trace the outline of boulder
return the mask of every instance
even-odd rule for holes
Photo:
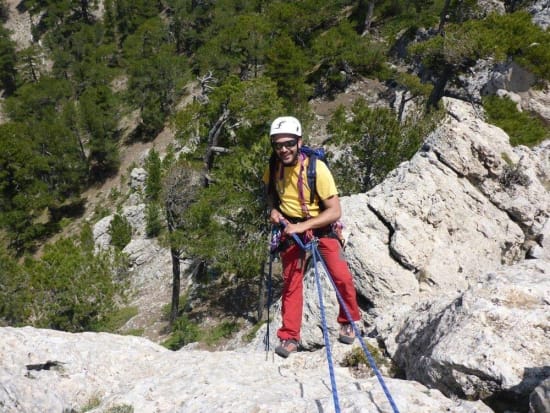
[[[526,405],[525,401],[538,385],[550,376],[550,335],[550,263],[542,260],[527,260],[520,263],[487,272],[464,292],[452,298],[445,297],[438,300],[427,301],[397,316],[397,312],[391,312],[377,319],[377,326],[389,353],[409,380],[416,380],[430,387],[439,389],[445,394],[470,399],[488,399],[502,397]]]

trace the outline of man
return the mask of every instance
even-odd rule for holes
[[[332,175],[324,162],[316,160],[316,192],[311,203],[310,192],[307,182],[307,167],[310,159],[300,151],[302,144],[302,130],[300,122],[294,117],[286,116],[275,119],[271,125],[270,134],[273,151],[270,166],[264,174],[264,182],[268,187],[267,196],[270,220],[274,224],[284,224],[284,232],[280,249],[283,271],[282,310],[282,325],[276,333],[281,342],[274,352],[285,358],[298,350],[302,318],[303,296],[303,276],[305,264],[305,251],[298,245],[292,241],[292,235],[297,234],[302,237],[319,237],[318,249],[353,321],[360,320],[360,312],[357,304],[355,287],[339,240],[334,235],[331,225],[340,219],[341,209],[337,191]],[[339,341],[350,345],[355,337],[354,331],[348,320],[344,309],[341,306],[337,320],[340,324]]]

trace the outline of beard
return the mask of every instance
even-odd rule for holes
[[[284,158],[279,155],[278,156],[279,159],[284,166],[293,166],[297,164],[299,153],[300,153],[299,150],[295,150],[297,151],[292,155],[291,159],[290,157],[284,157]]]

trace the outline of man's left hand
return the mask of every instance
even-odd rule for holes
[[[284,231],[285,234],[290,235],[296,234],[300,234],[306,231],[308,229],[304,227],[305,222],[299,222],[301,223],[292,224],[294,223],[289,223],[285,226]]]

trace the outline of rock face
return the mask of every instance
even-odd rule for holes
[[[530,396],[529,405],[531,413],[546,413],[550,411],[550,378],[545,380],[540,384]]]
[[[528,8],[528,10],[532,16],[533,22],[542,28],[546,30],[550,25],[550,0],[538,0],[532,3]]]
[[[171,412],[292,412],[333,411],[334,400],[323,352],[299,353],[285,360],[260,352],[207,352],[195,350],[170,351],[143,338],[90,333],[72,334],[26,327],[20,329],[0,327],[0,406],[5,413],[39,412],[54,413],[74,411],[101,412],[125,411],[166,413]],[[482,403],[448,399],[436,390],[429,389],[419,383],[387,378],[384,382],[401,412],[412,411],[434,413],[449,411],[457,413],[490,413],[490,409]],[[391,412],[390,404],[376,378],[355,379],[347,369],[335,365],[335,376],[339,406],[343,412],[367,411],[372,412]]]
[[[407,377],[438,389],[448,395],[453,394],[463,398],[476,399],[505,394],[510,400],[525,398],[546,378],[550,376],[550,350],[548,334],[550,327],[550,262],[538,260],[530,260],[487,273],[463,293],[451,299],[445,298],[423,303],[402,317],[381,317],[378,321],[379,330],[383,336],[389,352],[404,370]]]

